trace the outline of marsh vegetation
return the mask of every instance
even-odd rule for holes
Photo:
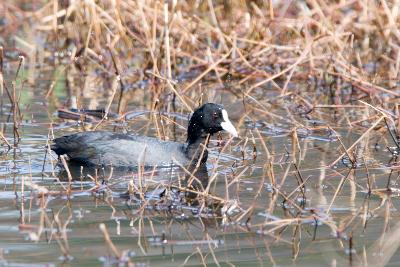
[[[396,0],[281,1],[201,0],[179,1],[136,1],[130,0],[78,1],[58,0],[44,1],[2,0],[0,7],[0,265],[37,265],[174,266],[240,266],[244,265],[295,266],[395,266],[399,265],[400,227],[400,193],[398,156],[400,152],[400,26],[400,2]],[[223,132],[210,139],[209,160],[204,169],[189,170],[184,168],[134,168],[127,170],[70,166],[50,151],[53,138],[74,132],[100,130],[135,133],[181,142],[185,141],[188,119],[195,108],[206,102],[223,103],[241,138],[231,138]],[[201,181],[202,186],[187,188],[187,175],[194,181]]]

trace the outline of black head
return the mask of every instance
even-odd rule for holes
[[[227,113],[223,106],[217,104],[211,103],[206,103],[197,109],[193,114],[190,120],[188,128],[188,142],[193,143],[207,136],[207,134],[211,134],[211,135],[220,131],[225,130],[231,134],[236,137],[238,136],[237,132],[235,128],[230,121]]]

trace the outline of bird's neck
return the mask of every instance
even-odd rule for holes
[[[196,161],[200,160],[201,164],[207,161],[208,153],[207,148],[209,140],[209,135],[204,132],[204,130],[198,130],[200,131],[193,132],[189,132],[188,135],[187,145],[186,149],[186,153],[189,159]]]

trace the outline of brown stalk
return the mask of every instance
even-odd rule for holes
[[[114,244],[111,239],[108,232],[106,227],[104,223],[100,223],[102,224],[99,224],[99,228],[103,234],[106,243],[117,258],[120,259],[122,254],[121,253]]]
[[[329,163],[329,167],[332,167],[342,159],[342,157],[349,153],[364,137],[368,135],[370,131],[374,129],[385,117],[386,116],[381,116],[376,122],[361,135],[351,146],[334,161],[330,164]]]

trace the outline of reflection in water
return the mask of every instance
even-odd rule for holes
[[[325,167],[336,159],[338,153],[334,153],[336,143],[315,139],[299,139],[300,150],[294,158],[289,152],[292,138],[267,136],[265,145],[259,140],[255,141],[257,151],[255,159],[253,143],[244,141],[237,146],[227,147],[229,154],[218,154],[219,148],[212,142],[208,167],[212,177],[211,185],[207,165],[163,168],[119,168],[84,166],[68,161],[68,167],[72,180],[63,166],[57,166],[59,173],[54,177],[51,173],[50,163],[46,161],[44,179],[41,172],[43,165],[43,148],[46,138],[35,138],[34,131],[32,136],[26,135],[21,139],[20,151],[16,151],[16,162],[11,154],[7,155],[11,167],[15,163],[18,167],[31,164],[33,170],[16,173],[13,180],[2,179],[3,193],[0,199],[4,219],[0,226],[0,234],[10,250],[16,249],[11,245],[20,242],[21,234],[31,240],[39,240],[39,244],[25,241],[27,252],[40,245],[47,249],[46,255],[54,261],[53,255],[60,255],[61,250],[80,259],[94,259],[107,254],[107,246],[97,224],[105,223],[112,241],[121,253],[131,251],[136,252],[135,262],[146,262],[151,254],[153,264],[178,261],[179,255],[184,255],[181,264],[189,256],[189,262],[197,263],[191,253],[215,253],[219,260],[226,258],[219,252],[227,251],[226,260],[241,262],[246,258],[258,263],[265,262],[284,263],[294,255],[301,262],[307,262],[302,253],[306,250],[312,252],[313,258],[325,254],[326,261],[347,262],[349,257],[343,251],[349,247],[346,221],[359,223],[356,207],[362,207],[366,213],[360,219],[372,236],[380,236],[385,205],[380,206],[379,198],[365,199],[358,189],[366,184],[365,168],[350,170],[347,165],[338,164],[336,170]],[[372,184],[387,185],[387,175],[369,164],[369,175],[375,177]],[[38,194],[37,190],[27,186],[22,199],[20,191],[23,177],[26,185],[36,184],[51,189],[47,196]],[[45,235],[54,239],[57,231],[62,234],[57,236],[62,248],[49,249]],[[299,173],[306,182],[303,200],[297,177]],[[2,233],[2,227],[13,227],[18,220],[20,227],[12,232]],[[57,192],[70,184],[73,193],[69,196]],[[377,160],[388,161],[381,150],[372,156]],[[353,238],[357,241],[357,234],[364,229],[353,228]],[[264,145],[268,148],[270,155],[263,154]],[[205,194],[213,198],[206,200],[204,189],[210,190]],[[298,171],[291,160],[297,160]],[[115,257],[108,257],[109,261],[115,261]],[[54,178],[59,178],[61,182],[54,182]]]
[[[209,177],[207,167],[205,163],[197,165],[182,166],[180,167],[175,165],[159,167],[116,167],[108,166],[82,165],[82,163],[71,161],[66,162],[66,167],[61,161],[57,164],[60,170],[58,176],[62,182],[68,182],[70,178],[73,181],[92,181],[96,183],[107,184],[112,185],[114,189],[128,188],[128,183],[131,182],[138,188],[138,186],[146,188],[161,184],[165,187],[168,186],[174,186],[183,189],[188,189],[187,196],[192,198],[196,196],[196,191],[202,192],[208,187]]]
[[[137,166],[131,167],[119,167],[107,166],[87,165],[74,161],[66,161],[67,165],[65,168],[60,160],[58,163],[59,171],[58,177],[64,181],[68,181],[70,174],[73,181],[76,180],[88,179],[91,177],[96,177],[101,180],[106,180],[111,177],[122,177],[137,176],[141,173],[147,176],[151,175],[157,177],[162,180],[171,180],[172,175],[177,175],[177,173],[186,173],[185,177],[186,185],[191,185],[196,188],[203,189],[207,187],[208,181],[208,173],[206,164],[202,163],[198,166],[194,165],[184,166],[180,167],[176,165],[157,167],[148,166],[144,167]]]

